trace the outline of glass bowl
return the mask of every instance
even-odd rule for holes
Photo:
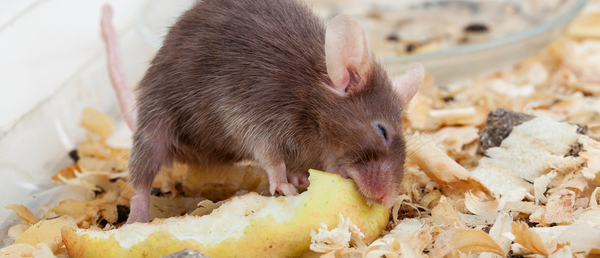
[[[544,10],[537,10],[540,12],[535,17],[529,16],[525,13],[520,13],[530,22],[530,26],[519,31],[482,42],[467,44],[433,52],[404,55],[382,57],[381,61],[390,74],[401,74],[414,62],[419,62],[423,64],[427,73],[435,78],[436,84],[443,85],[466,79],[471,77],[484,75],[513,65],[527,58],[559,36],[565,31],[569,23],[586,4],[586,0],[573,0],[571,1],[564,1],[551,8]]]

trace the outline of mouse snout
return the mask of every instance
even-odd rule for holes
[[[399,190],[399,181],[395,175],[394,177],[394,166],[388,162],[375,161],[371,161],[348,170],[348,174],[356,183],[364,197],[372,202],[381,204],[389,208],[395,203]]]
[[[388,208],[392,207],[394,204],[397,198],[397,195],[392,194],[388,193],[384,193],[378,200],[377,198],[377,202]]]
[[[388,184],[383,185],[379,185],[379,187],[370,189],[367,187],[361,188],[361,192],[362,192],[365,198],[371,201],[382,205],[388,208],[391,208],[395,202],[398,196],[397,191],[397,187],[390,182],[386,183]]]

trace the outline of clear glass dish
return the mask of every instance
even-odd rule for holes
[[[570,22],[586,4],[586,0],[565,1],[554,9],[550,10],[536,21],[532,21],[535,25],[530,28],[508,35],[483,42],[457,46],[447,49],[434,52],[395,56],[381,58],[382,62],[390,74],[399,74],[406,70],[411,63],[418,62],[423,64],[427,73],[434,77],[438,86],[493,72],[503,68],[509,67],[530,56],[548,44],[564,32]]]

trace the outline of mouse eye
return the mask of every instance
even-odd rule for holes
[[[384,140],[385,141],[387,141],[387,132],[384,126],[383,126],[379,124],[376,125],[379,132]]]

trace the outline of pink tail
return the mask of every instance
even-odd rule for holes
[[[117,35],[111,21],[113,14],[112,9],[110,5],[104,5],[102,11],[101,25],[102,35],[106,48],[108,69],[112,85],[116,93],[121,111],[124,118],[131,130],[135,130],[135,126],[137,118],[137,110],[135,106],[135,97],[130,87],[127,86],[125,74],[123,70],[121,58],[121,53]]]

